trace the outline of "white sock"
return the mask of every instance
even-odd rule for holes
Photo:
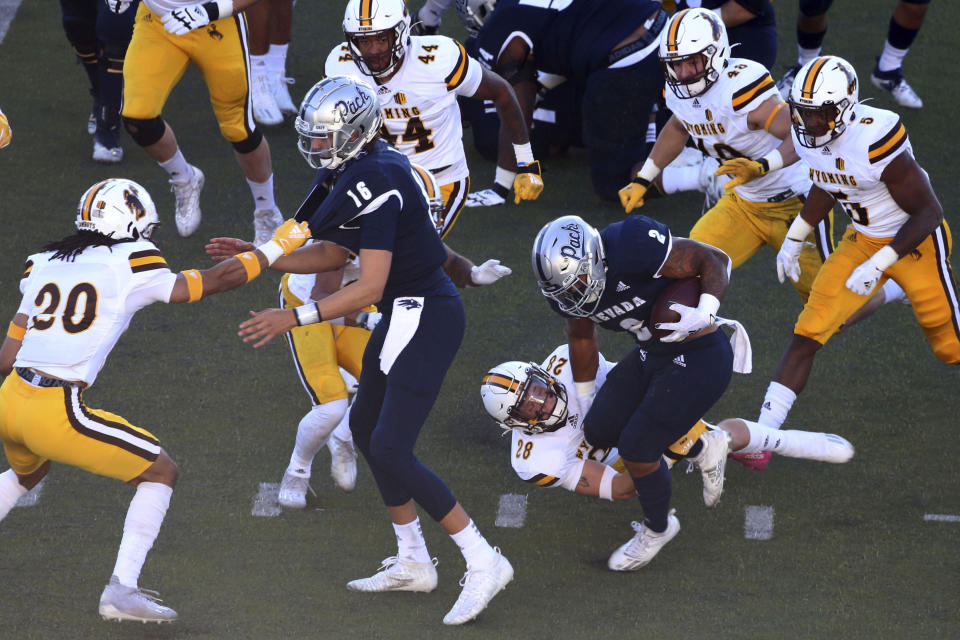
[[[123,585],[136,588],[139,576],[147,554],[152,547],[157,536],[168,508],[173,489],[161,483],[149,482],[140,482],[128,509],[117,559],[113,573]]]
[[[899,302],[903,304],[910,304],[910,303],[904,291],[900,286],[900,285],[891,279],[888,279],[884,284],[882,288],[885,298],[884,304],[889,304],[895,302]]]
[[[268,52],[265,57],[269,72],[273,75],[278,75],[283,79],[286,73],[285,66],[289,44],[270,44]]]
[[[431,562],[425,540],[423,536],[419,518],[418,517],[411,522],[403,525],[393,524],[398,544],[398,557],[402,560],[410,562],[423,563]]]
[[[779,429],[785,420],[797,396],[795,392],[784,385],[771,381],[767,390],[758,420],[761,424],[773,429]]]
[[[889,41],[886,40],[883,51],[878,61],[877,67],[880,72],[895,70],[901,68],[903,61],[909,50],[910,49],[899,49],[892,46]]]
[[[479,567],[490,567],[496,559],[496,553],[491,545],[489,544],[471,519],[468,525],[458,533],[451,534],[451,538],[455,541],[465,558],[468,569]]]
[[[788,457],[808,459],[821,459],[830,451],[830,444],[827,434],[797,430],[775,430],[747,420],[743,420],[750,432],[750,443],[736,453],[751,453],[763,451],[770,451]]]
[[[29,491],[19,483],[18,476],[11,468],[0,474],[0,521],[2,521],[20,498]]]
[[[661,172],[661,180],[665,194],[671,194],[684,191],[696,191],[700,190],[700,166],[696,165],[677,167],[669,165]]]
[[[269,69],[268,55],[250,55],[251,69],[251,75],[266,74]]]
[[[172,181],[182,183],[189,181],[193,175],[193,168],[185,159],[179,147],[172,158],[166,161],[158,163],[169,175]]]
[[[798,63],[802,66],[820,55],[823,47],[819,47],[811,49],[807,49],[803,48],[798,45]]]
[[[247,182],[255,202],[255,210],[258,211],[266,209],[276,209],[274,196],[273,173],[266,181],[261,183],[255,182],[247,178]]]
[[[300,475],[310,476],[311,467],[314,458],[321,448],[325,445],[330,434],[341,420],[347,410],[347,399],[341,399],[314,406],[301,420],[298,426],[295,447],[291,456],[289,467]]]
[[[351,404],[345,412],[341,420],[331,434],[331,439],[335,439],[344,442],[352,442],[352,433],[349,426],[350,412]]]

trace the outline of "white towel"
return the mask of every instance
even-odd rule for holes
[[[733,350],[734,359],[733,364],[733,371],[742,374],[748,374],[752,372],[752,349],[749,337],[746,330],[741,323],[737,321],[718,317],[715,323],[720,326],[729,326],[734,329],[730,339],[730,343]]]
[[[414,336],[418,328],[421,313],[423,309],[424,297],[405,297],[395,299],[388,329],[380,354],[380,369],[384,374],[388,374],[399,355]]]

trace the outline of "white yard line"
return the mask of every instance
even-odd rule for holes
[[[744,534],[746,539],[759,540],[768,540],[772,538],[774,526],[774,509],[772,506],[750,505],[745,508],[745,515]]]
[[[523,528],[527,510],[527,496],[519,494],[504,494],[500,496],[499,504],[495,526],[499,527],[518,528]]]
[[[960,515],[938,514],[925,514],[923,518],[925,522],[926,521],[953,522],[960,522]]]
[[[0,0],[0,44],[3,41],[21,3],[21,0]]]
[[[283,512],[278,500],[279,483],[260,483],[258,492],[253,501],[253,507],[250,515],[261,517],[274,517],[278,516]]]

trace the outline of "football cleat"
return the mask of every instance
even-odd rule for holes
[[[350,492],[355,488],[357,477],[357,453],[351,439],[345,440],[339,439],[334,432],[329,439],[327,443],[331,453],[331,462],[330,473],[336,485],[345,492]]]
[[[761,472],[765,470],[769,464],[772,454],[768,451],[764,452],[744,453],[731,453],[730,456],[735,461],[748,468]]]
[[[790,97],[792,86],[801,66],[800,64],[796,64],[788,69],[777,83],[776,87],[784,101],[788,101]]]
[[[402,591],[421,592],[430,592],[436,588],[438,580],[435,566],[437,562],[436,558],[429,562],[421,563],[402,560],[396,556],[391,556],[383,560],[379,572],[370,577],[351,581],[347,585],[347,590],[366,592]]]
[[[270,77],[270,86],[272,94],[278,107],[282,114],[289,114],[296,115],[298,112],[298,107],[293,101],[289,91],[288,86],[294,84],[295,80],[293,78],[285,77],[281,74],[273,73]]]
[[[474,619],[484,610],[495,595],[505,588],[508,583],[513,580],[514,574],[513,568],[509,562],[500,552],[499,548],[495,548],[496,556],[494,563],[490,567],[468,569],[459,583],[463,588],[461,593],[454,605],[443,619],[443,623],[449,625],[459,625]]]
[[[703,479],[703,499],[706,507],[713,507],[718,503],[723,491],[725,476],[725,468],[730,438],[728,432],[721,430],[708,431],[699,439],[703,444],[703,448],[697,457],[690,459],[700,471]]]
[[[664,532],[658,533],[651,531],[646,524],[634,521],[630,524],[636,533],[629,541],[614,551],[608,561],[608,567],[614,571],[635,571],[648,564],[657,554],[663,546],[676,536],[680,529],[679,519],[675,515],[675,509],[671,509],[668,515],[667,528]]]
[[[897,104],[906,108],[919,109],[923,108],[923,101],[913,89],[906,81],[903,76],[900,68],[888,71],[881,71],[875,67],[871,75],[871,81],[874,86],[890,93]]]
[[[281,506],[287,509],[293,509],[297,510],[306,508],[306,493],[309,490],[316,495],[309,483],[310,474],[308,470],[288,468],[285,472],[279,487],[278,496],[278,501]]]
[[[820,433],[816,434],[819,438],[819,447],[812,451],[806,451],[803,457],[807,459],[831,463],[840,464],[848,462],[855,455],[855,450],[852,444],[844,438],[834,434]],[[787,431],[784,433],[791,433]]]
[[[170,180],[171,189],[175,195],[176,202],[175,209],[175,220],[178,232],[183,237],[187,237],[193,234],[199,226],[201,218],[201,213],[199,201],[200,193],[204,185],[205,177],[202,171],[198,168],[191,165],[192,175],[185,182]]]
[[[725,193],[724,185],[730,179],[730,176],[717,176],[715,173],[719,166],[718,161],[708,156],[703,156],[703,160],[700,164],[698,177],[700,190],[705,193],[705,209],[711,209],[722,198]]]
[[[99,131],[95,131],[92,157],[95,161],[107,164],[116,164],[122,161],[124,154],[123,148],[119,145],[119,124],[115,127],[111,128],[106,126],[102,126]]]
[[[121,584],[116,576],[112,576],[102,593],[99,603],[99,613],[104,620],[152,622],[162,623],[175,621],[178,617],[176,611],[160,604],[161,600],[156,592],[131,587]]]
[[[253,104],[254,119],[261,124],[269,126],[278,125],[283,122],[283,116],[271,89],[271,83],[263,69],[253,72],[251,86],[251,96]]]
[[[257,210],[254,213],[254,225],[255,235],[254,244],[259,246],[271,240],[276,230],[284,221],[283,215],[275,208]]]
[[[86,129],[89,135],[94,135],[96,128],[96,105],[91,112],[88,117]]]

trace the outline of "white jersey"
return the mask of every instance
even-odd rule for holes
[[[444,36],[411,36],[411,42],[397,72],[388,82],[376,86],[389,142],[413,161],[431,171],[441,186],[469,177],[469,172],[462,142],[463,134],[457,95],[472,96],[479,86],[483,72],[479,62],[469,56],[459,42]],[[363,74],[354,62],[346,42],[331,50],[325,65],[325,76],[346,75],[373,85],[373,79]]]
[[[196,4],[198,0],[142,0],[150,12],[156,15],[163,16],[172,11],[177,9]]]
[[[17,312],[28,316],[27,330],[14,366],[29,367],[63,380],[92,384],[109,354],[137,311],[153,302],[168,302],[177,278],[170,270],[156,245],[145,240],[107,246],[85,248],[73,261],[52,260],[53,252],[30,255],[20,287],[24,297]]]
[[[731,58],[716,83],[703,94],[694,98],[680,99],[670,89],[665,90],[666,105],[695,142],[700,150],[721,162],[737,157],[745,157],[758,160],[781,144],[781,140],[763,129],[751,130],[748,126],[748,114],[771,97],[780,97],[775,84],[766,68],[756,62],[747,59]],[[805,166],[799,162],[734,188],[738,196],[753,202],[780,201],[809,192],[810,183]]]
[[[582,473],[585,460],[590,459],[612,466],[620,459],[616,448],[601,449],[590,446],[584,438],[582,428],[584,414],[575,393],[568,393],[568,419],[565,425],[553,432],[528,435],[518,428],[512,429],[511,464],[518,476],[526,482],[547,487],[562,487],[574,492]],[[552,375],[566,388],[571,390],[575,388],[569,361],[568,345],[564,344],[556,348],[542,364],[543,368]],[[597,387],[603,386],[608,372],[617,364],[608,361],[600,353],[596,381]]]
[[[902,153],[914,154],[905,127],[897,113],[860,104],[855,109],[855,122],[848,123],[844,132],[828,144],[815,148],[807,148],[800,144],[794,131],[793,138],[796,151],[808,166],[809,176],[814,184],[833,195],[851,219],[853,227],[859,232],[871,237],[880,238],[893,237],[910,216],[893,199],[885,183],[881,181],[881,175],[886,166]]]

